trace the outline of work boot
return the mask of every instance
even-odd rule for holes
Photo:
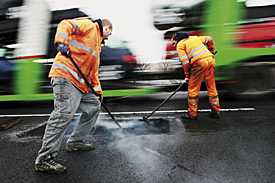
[[[92,150],[94,149],[94,145],[92,144],[86,144],[81,141],[79,142],[75,142],[67,143],[66,146],[66,150],[70,152],[73,151],[83,151]]]
[[[209,116],[215,119],[219,119],[220,115],[216,113],[212,112],[211,113],[210,111]]]
[[[197,118],[197,116],[191,116],[187,113],[185,114],[184,114],[180,117],[183,119],[187,119],[196,120]]]
[[[39,158],[38,162],[35,163],[35,171],[39,172],[43,172],[53,174],[59,174],[67,172],[66,167],[65,167],[56,162],[52,156],[50,155],[46,155],[46,156]]]

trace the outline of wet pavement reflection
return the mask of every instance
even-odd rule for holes
[[[197,120],[194,120],[185,122],[184,120],[183,124],[186,130],[186,132],[194,133],[194,135],[206,134],[218,132],[217,131],[225,130],[227,126],[221,122],[217,120],[213,121],[205,121]]]

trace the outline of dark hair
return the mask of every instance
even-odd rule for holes
[[[172,37],[172,41],[177,41],[178,37],[176,32]]]

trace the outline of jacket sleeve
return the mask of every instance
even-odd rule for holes
[[[210,36],[199,36],[199,37],[201,41],[204,45],[207,45],[209,51],[213,54],[215,49],[213,38]]]
[[[185,77],[189,78],[190,76],[190,68],[191,68],[188,57],[185,50],[184,51],[184,46],[178,45],[177,48],[178,55],[181,63],[183,67],[185,75]]]
[[[55,39],[54,43],[56,44],[57,42],[67,44],[67,45],[69,44],[69,40],[68,40],[70,35],[74,34],[76,31],[76,27],[68,20],[62,20],[59,24],[57,28]]]

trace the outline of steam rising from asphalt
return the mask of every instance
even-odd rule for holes
[[[168,178],[168,175],[171,171],[171,167],[173,167],[173,163],[170,162],[168,158],[163,155],[156,150],[155,150],[161,141],[162,140],[158,140],[158,137],[154,138],[150,138],[150,136],[145,135],[147,136],[130,137],[122,139],[113,143],[109,145],[109,148],[114,148],[124,154],[131,166],[134,166],[135,174],[143,180],[143,182],[163,182],[164,177]]]
[[[110,135],[112,138],[107,138],[108,148],[112,151],[118,151],[126,158],[125,166],[130,166],[128,167],[136,175],[133,175],[143,182],[180,182],[185,179],[179,179],[178,174],[187,173],[181,169],[178,164],[173,161],[170,157],[174,147],[178,147],[181,142],[182,144],[182,136],[179,138],[170,134],[166,136],[164,129],[168,129],[170,132],[170,125],[168,121],[155,119],[156,120],[150,119],[150,125],[137,119],[133,119],[122,121],[118,121],[122,128],[119,128],[117,124],[110,119],[106,120],[110,116],[106,116],[106,118],[99,118],[94,127],[94,132],[93,136],[104,133],[104,137]],[[103,138],[99,135],[98,138]]]
[[[178,154],[174,154],[174,148],[183,147],[185,136],[186,134],[181,131],[175,131],[171,134],[168,135],[164,134],[159,135],[157,134],[151,135],[153,134],[137,135],[132,133],[128,134],[123,133],[123,130],[117,129],[119,130],[111,131],[111,132],[112,136],[116,136],[118,140],[108,143],[108,148],[112,151],[118,151],[126,157],[123,159],[129,168],[141,182],[151,183],[152,182],[186,182],[186,180],[191,180],[194,182],[219,182],[212,178],[201,173],[196,171],[189,167],[185,167],[183,162],[177,162],[177,156],[186,156],[185,152]],[[119,123],[125,128],[128,127],[136,127],[140,128],[149,127],[153,125],[144,125],[138,120],[130,120]],[[111,127],[119,128],[113,124],[107,123],[102,121],[97,124],[104,125],[111,130]],[[183,128],[181,121],[180,123],[175,122],[180,125],[173,126],[172,128]]]
[[[171,173],[171,168],[175,166],[175,164],[169,160],[169,158],[161,154],[157,150],[163,142],[163,136],[165,139],[165,134],[159,135],[156,134],[152,135],[138,135],[130,133],[124,133],[123,130],[118,129],[118,126],[113,122],[109,121],[99,120],[95,126],[95,128],[104,126],[104,128],[110,130],[110,133],[118,140],[108,144],[108,148],[115,149],[122,153],[127,159],[128,164],[132,166],[128,168],[134,168],[136,176],[138,176],[144,182],[163,182],[164,176],[167,181],[171,180],[168,175]],[[130,120],[119,122],[119,124],[124,128],[139,128],[136,130],[146,130],[146,126],[147,124],[137,119],[132,119],[134,120]],[[115,128],[116,130],[112,130]]]

